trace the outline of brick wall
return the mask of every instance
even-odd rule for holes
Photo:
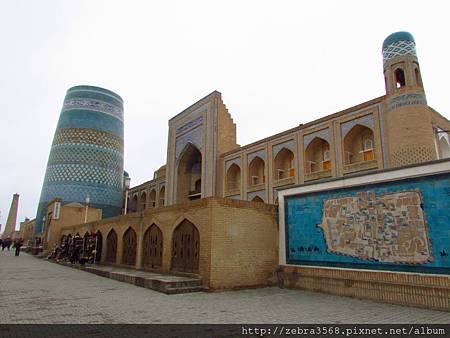
[[[225,289],[248,286],[255,286],[275,284],[274,274],[278,265],[278,241],[277,210],[275,206],[265,204],[211,197],[183,204],[175,205],[138,212],[89,223],[65,227],[59,236],[78,233],[82,235],[87,231],[94,232],[100,231],[103,237],[102,258],[103,263],[106,256],[107,238],[109,232],[113,229],[117,233],[118,241],[116,264],[120,266],[122,261],[123,235],[129,227],[133,228],[137,236],[137,251],[136,264],[134,268],[143,269],[142,257],[143,247],[142,242],[145,232],[152,224],[156,224],[163,233],[163,254],[162,267],[155,270],[164,273],[175,273],[171,270],[172,250],[172,236],[175,229],[182,221],[186,219],[195,225],[200,235],[199,274],[206,285],[213,289]]]

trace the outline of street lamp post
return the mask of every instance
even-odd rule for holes
[[[130,186],[130,181],[132,180],[128,177],[126,177],[124,178],[125,192],[124,211],[124,215],[128,214],[127,213],[128,201],[128,190]]]
[[[89,196],[87,196],[85,202],[86,200],[86,204],[85,213],[84,223],[87,223],[88,211],[88,207],[90,200]]]

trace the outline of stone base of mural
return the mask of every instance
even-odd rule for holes
[[[302,289],[320,292],[371,300],[381,302],[448,311],[450,312],[450,276],[409,273],[401,273],[381,271],[304,267],[281,266],[277,273],[279,287]]]

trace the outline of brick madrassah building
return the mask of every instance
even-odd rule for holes
[[[386,37],[382,47],[386,95],[244,146],[236,144],[236,126],[219,93],[214,91],[169,120],[167,162],[146,183],[127,188],[128,174],[123,172],[123,102],[117,94],[98,87],[80,86],[68,89],[50,154],[35,225],[35,235],[42,235],[47,251],[68,235],[97,233],[98,260],[102,263],[170,274],[186,274],[199,276],[205,286],[212,290],[269,285],[307,289],[402,304],[450,310],[450,146],[449,139],[450,121],[428,106],[413,36],[406,32],[398,32]]]

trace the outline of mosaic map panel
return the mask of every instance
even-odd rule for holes
[[[450,174],[440,174],[426,177],[412,178],[374,184],[363,185],[355,187],[288,196],[285,199],[286,264],[307,265],[333,267],[372,269],[450,274]]]
[[[372,191],[358,193],[356,198],[351,196],[324,200],[322,223],[318,226],[323,230],[329,252],[347,255],[362,259],[388,262],[405,263],[424,263],[432,260],[429,243],[425,217],[421,205],[421,196],[419,191],[402,192],[378,196]]]

